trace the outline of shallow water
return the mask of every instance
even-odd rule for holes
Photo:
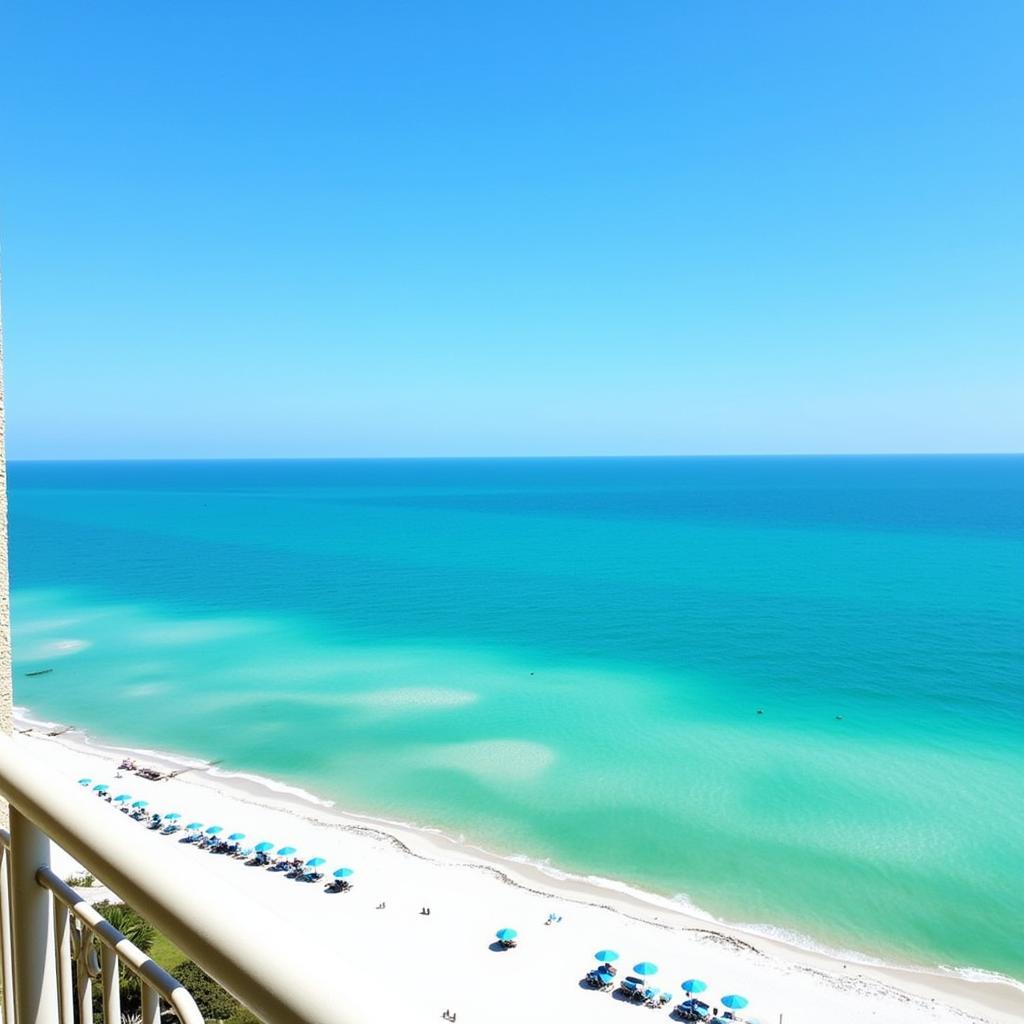
[[[909,962],[979,967],[1023,977],[1024,859],[1024,458],[947,458],[455,460],[451,461],[13,464],[10,471],[17,702],[103,737],[224,759],[226,766],[291,780],[352,808],[446,828],[494,849],[678,894],[721,918],[798,932],[819,942]]]

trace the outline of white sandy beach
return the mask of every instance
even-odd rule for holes
[[[460,1024],[499,1024],[527,1019],[624,1022],[636,1014],[668,1017],[669,1009],[649,1010],[579,984],[600,948],[619,950],[619,979],[642,959],[660,965],[650,983],[672,992],[679,1003],[683,978],[699,977],[710,985],[702,997],[715,1007],[724,993],[742,993],[751,1003],[739,1016],[765,1024],[866,1020],[907,1024],[978,1019],[1006,1024],[1024,1019],[1024,991],[1009,984],[846,962],[688,916],[668,901],[572,879],[559,880],[529,865],[503,860],[435,833],[352,815],[259,782],[198,769],[171,780],[149,782],[127,773],[116,783],[116,766],[126,751],[96,746],[74,731],[52,739],[39,726],[16,739],[71,781],[85,775],[150,801],[151,809],[246,833],[248,841],[295,845],[302,857],[324,856],[327,875],[340,865],[354,868],[352,892],[328,895],[321,884],[302,884],[231,859],[211,855],[139,827],[139,843],[161,844],[223,876],[294,925],[296,937],[325,951],[356,987],[387,995],[373,1003],[375,1020],[438,1021],[445,1009],[454,1011]],[[518,948],[501,952],[491,950],[497,928],[517,929]],[[181,765],[140,752],[138,762],[172,769]],[[66,855],[54,861],[62,875],[77,867]],[[117,815],[114,807],[96,798],[96,815]],[[549,914],[560,915],[562,921],[546,926]]]

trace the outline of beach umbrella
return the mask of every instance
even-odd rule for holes
[[[240,841],[245,839],[245,834],[236,832],[232,834],[228,837],[229,841]]]
[[[333,872],[333,876],[337,878],[343,878],[350,877],[354,872],[352,868],[342,867]]]
[[[307,860],[306,865],[309,867],[317,867],[322,865],[326,863],[325,858],[321,857],[315,857]]]
[[[165,815],[165,820],[175,821],[181,818],[181,813],[173,812]]]
[[[270,842],[261,842],[254,847],[256,852],[266,852],[272,849],[274,844]]]
[[[190,831],[193,830],[201,830],[203,827],[203,823],[199,822],[192,822],[185,826],[186,830]]]
[[[78,784],[83,786],[87,786],[91,784],[91,778],[82,778],[78,780]]]
[[[292,846],[286,846],[278,849],[277,854],[279,856],[290,856],[296,853],[297,849]]]
[[[131,799],[130,794],[121,794],[115,797],[115,802],[123,802]]]
[[[502,941],[513,941],[517,936],[517,931],[510,928],[502,928],[496,932],[496,937]]]
[[[748,1005],[749,1000],[740,995],[732,994],[723,996],[721,1000],[722,1005],[730,1009],[735,1010],[742,1009]]]
[[[633,969],[635,973],[641,976],[648,976],[656,974],[659,968],[654,964],[650,962],[641,962],[636,964]]]
[[[619,954],[615,951],[606,949],[595,953],[595,959],[601,962],[613,962],[619,958]]]
[[[218,825],[214,825],[206,828],[206,834],[211,835],[215,835],[223,831],[222,827]]]
[[[139,809],[144,808],[148,805],[148,801],[142,800],[138,800],[133,802],[131,806]]]
[[[707,989],[707,985],[704,981],[697,979],[690,979],[683,982],[681,986],[683,990],[691,994],[696,994],[702,992]]]
[[[110,787],[106,784],[99,784],[93,787],[94,791],[101,792],[106,792]]]

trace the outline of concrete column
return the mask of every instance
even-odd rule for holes
[[[16,1019],[19,1024],[59,1024],[57,972],[55,950],[54,920],[51,894],[36,882],[36,872],[40,866],[49,866],[50,839],[13,806],[9,808],[11,841],[11,885]]]

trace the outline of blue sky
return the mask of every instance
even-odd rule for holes
[[[671,2],[241,4],[35,3],[12,0],[0,32],[0,230],[3,242],[9,453],[16,458],[948,451],[1024,450],[1024,60],[1024,4],[1017,2]]]

